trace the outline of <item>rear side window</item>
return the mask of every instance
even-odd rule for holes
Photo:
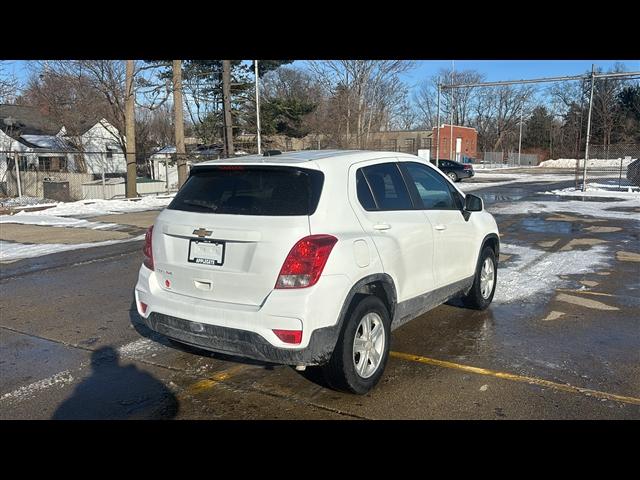
[[[324,179],[324,175],[320,171],[290,167],[269,167],[235,165],[229,166],[200,167],[193,170],[190,176],[168,207],[169,209],[196,212],[223,214],[269,216],[285,216],[310,215],[314,213],[318,203]]]
[[[376,204],[377,210],[406,210],[413,209],[413,205],[408,191],[396,163],[384,163],[361,168],[371,189]]]
[[[356,174],[356,182],[357,196],[360,203],[365,210],[370,211],[376,210],[376,205],[370,189],[363,174],[362,169],[359,169]]]

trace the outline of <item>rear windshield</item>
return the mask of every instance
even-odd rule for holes
[[[195,168],[188,179],[168,207],[169,209],[196,212],[243,215],[276,216],[310,215],[315,212],[323,185],[324,175],[320,171],[289,167],[271,167],[233,165]]]

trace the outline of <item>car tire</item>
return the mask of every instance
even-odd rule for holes
[[[492,248],[488,247],[483,249],[474,277],[474,281],[470,290],[466,295],[462,297],[462,302],[466,307],[478,310],[483,310],[487,308],[492,301],[495,291],[497,283],[497,263],[495,258],[495,254]],[[489,286],[488,280],[492,277],[492,281]]]
[[[458,181],[458,177],[456,173],[454,172],[450,172],[446,175],[452,180],[450,181],[454,182],[454,183]]]
[[[391,321],[389,313],[385,305],[378,297],[371,295],[365,297],[358,303],[345,320],[343,327],[329,362],[322,367],[327,384],[333,389],[362,395],[370,391],[380,380],[384,372],[389,355],[391,334],[390,327]],[[356,337],[363,350],[356,350]],[[377,355],[378,361],[374,362]],[[365,331],[368,325],[369,331]]]

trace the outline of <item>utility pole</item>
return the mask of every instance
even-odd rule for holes
[[[436,167],[439,167],[439,163],[440,141],[440,107],[441,89],[441,85],[442,84],[438,83],[437,109],[436,137]]]
[[[231,64],[230,60],[222,60],[222,78],[224,121],[224,128],[225,150],[226,158],[234,157],[233,132],[231,109],[230,93],[231,73]]]
[[[187,179],[187,171],[186,152],[184,138],[183,104],[182,89],[182,79],[181,60],[173,60],[172,68],[173,78],[174,125],[175,131],[176,153],[177,161],[178,183],[180,189]]]
[[[521,155],[522,135],[523,119],[524,99],[521,105],[520,117],[519,134],[519,140],[518,161],[518,166],[522,165],[521,164]]]
[[[126,198],[137,198],[137,193],[136,176],[137,178],[136,165],[135,132],[135,95],[133,78],[134,76],[134,60],[126,60],[125,101],[125,120],[126,152],[127,174],[126,183]]]
[[[588,116],[586,137],[585,158],[583,176],[583,191],[586,191],[587,167],[589,156],[590,133],[591,125],[591,118],[593,102],[593,97],[595,81],[595,64],[592,64],[592,66],[590,96]]]
[[[454,95],[454,91],[451,87],[450,102],[450,149],[449,160],[453,160],[453,121]],[[453,59],[452,62],[451,83],[452,87],[454,83],[455,62]]]
[[[18,197],[22,197],[21,180],[20,176],[19,163],[19,157],[17,152],[15,153],[14,154],[14,159],[16,171],[16,177],[17,187]]]
[[[259,94],[259,83],[258,64],[258,60],[254,60],[255,76],[255,85],[256,107],[256,111],[257,133],[257,152],[259,156],[261,153],[261,136],[260,117]]]

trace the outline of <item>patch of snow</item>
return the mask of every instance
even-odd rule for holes
[[[594,246],[588,252],[576,250],[549,252],[526,246],[511,244],[501,244],[501,253],[517,256],[515,260],[498,269],[498,277],[494,302],[499,303],[509,303],[518,301],[525,303],[540,302],[542,297],[552,292],[557,288],[570,283],[570,281],[561,279],[561,275],[581,274],[594,272],[596,268],[608,265],[607,248],[601,245]]]
[[[551,214],[559,212],[572,213],[599,218],[630,220],[640,222],[640,219],[637,213],[612,210],[612,208],[629,207],[640,207],[639,199],[631,199],[633,200],[619,201],[614,204],[606,202],[573,200],[565,201],[537,201],[533,202],[529,201],[495,204],[487,206],[487,210],[493,214]]]
[[[63,371],[46,378],[21,387],[11,392],[5,393],[0,397],[0,401],[20,401],[31,397],[37,393],[53,386],[62,387],[74,381],[74,378],[70,371]]]
[[[118,225],[114,223],[110,223],[92,222],[82,219],[67,217],[61,217],[48,214],[50,210],[46,210],[47,214],[43,214],[42,211],[32,212],[20,212],[14,215],[0,215],[0,224],[5,223],[12,223],[38,225],[44,226],[65,227],[99,229],[112,228]]]
[[[147,196],[133,200],[104,200],[100,199],[92,200],[84,200],[72,202],[59,203],[56,207],[46,210],[47,215],[62,216],[74,216],[103,215],[117,213],[136,212],[164,208],[172,201],[173,195]],[[28,215],[32,215],[32,213],[24,213]]]
[[[517,183],[538,182],[546,182],[551,183],[574,180],[574,176],[570,174],[546,174],[524,173],[510,173],[506,174],[482,172],[477,172],[474,178],[492,181],[486,182],[463,181],[456,184],[463,192],[472,191],[487,188],[487,189],[500,186]]]
[[[166,350],[166,347],[148,338],[143,338],[127,344],[118,348],[118,353],[122,356],[131,359],[143,359],[151,354],[153,355],[162,350]]]
[[[65,251],[110,245],[120,243],[143,240],[145,235],[139,235],[139,236],[127,239],[119,240],[112,240],[99,242],[76,244],[25,244],[9,242],[0,240],[0,261],[5,262],[15,261],[26,258],[31,258]]]
[[[164,208],[172,201],[174,194],[168,195],[159,195],[147,196],[133,200],[104,200],[100,199],[92,200],[82,200],[74,202],[64,202],[58,203],[53,207],[43,211],[31,212],[24,211],[12,216],[5,215],[0,217],[0,222],[19,223],[30,223],[48,225],[59,225],[70,226],[69,223],[65,223],[64,220],[44,219],[46,223],[39,223],[35,221],[29,222],[26,217],[28,216],[39,217],[64,217],[93,216],[144,211]],[[69,219],[72,224],[74,219]],[[14,220],[9,220],[5,217],[11,218]]]
[[[620,167],[621,160],[623,167],[627,166],[636,159],[626,160],[622,158],[612,159],[593,159],[589,158],[587,168],[608,167]],[[540,163],[537,167],[548,168],[575,168],[578,161],[577,159],[562,159],[548,160]],[[584,159],[580,159],[580,165],[584,167]]]
[[[73,148],[62,138],[58,136],[54,135],[35,135],[25,134],[20,137],[28,142],[42,148],[46,148],[64,151],[69,151]]]
[[[55,205],[59,203],[51,200],[34,197],[23,196],[19,197],[4,198],[0,199],[0,207],[18,207],[23,206],[42,205]]]
[[[542,192],[537,192],[543,194],[569,196],[582,197],[586,196],[591,197],[620,198],[627,199],[640,199],[640,188],[636,187],[624,187],[626,191],[619,190],[617,184],[613,186],[609,184],[603,184],[596,183],[592,184],[588,184],[586,192],[580,188],[570,187],[564,189],[560,189]]]

